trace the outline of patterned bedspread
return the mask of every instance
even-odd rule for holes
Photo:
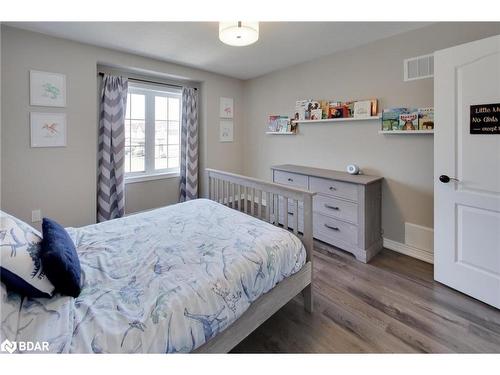
[[[10,330],[17,341],[49,341],[51,352],[102,353],[157,353],[190,352],[223,330],[240,317],[253,301],[270,290],[283,279],[298,271],[305,263],[305,251],[299,239],[289,232],[211,201],[200,199],[77,229],[68,229],[77,247],[81,263],[84,283],[81,295],[77,298],[57,296],[51,299],[24,299],[17,324],[9,315]],[[15,303],[15,298],[10,298],[9,303]]]

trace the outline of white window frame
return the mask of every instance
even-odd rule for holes
[[[180,165],[176,168],[155,169],[155,97],[158,96],[178,98],[180,103],[179,114],[179,161],[180,159],[180,139],[182,115],[182,94],[181,89],[167,86],[152,84],[133,83],[129,81],[128,94],[139,94],[145,96],[145,172],[125,172],[125,183],[131,183],[169,178],[180,176]]]

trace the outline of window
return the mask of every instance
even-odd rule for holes
[[[125,143],[125,164],[126,180],[148,179],[165,176],[165,174],[179,174],[180,150],[181,91],[172,88],[150,85],[138,85],[129,83],[125,121],[126,138]]]

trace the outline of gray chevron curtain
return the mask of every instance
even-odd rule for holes
[[[98,148],[98,185],[97,208],[97,220],[100,222],[120,217],[124,215],[124,179],[125,167],[124,163],[125,151],[125,118],[127,99],[128,83],[127,78],[108,75],[104,75],[102,85],[100,110]]]
[[[182,93],[181,148],[180,177],[180,196],[179,201],[182,202],[198,198],[198,94],[196,88],[183,88]]]

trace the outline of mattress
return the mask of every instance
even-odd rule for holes
[[[209,200],[199,199],[81,228],[67,228],[77,248],[81,263],[83,284],[81,295],[76,299],[57,295],[50,299],[17,299],[9,295],[9,310],[15,311],[16,300],[21,305],[17,322],[14,315],[10,315],[2,328],[5,334],[19,341],[47,341],[51,352],[76,353],[164,353],[189,352],[202,345],[228,327],[244,313],[253,301],[302,268],[306,260],[306,252],[300,240],[290,232]]]

